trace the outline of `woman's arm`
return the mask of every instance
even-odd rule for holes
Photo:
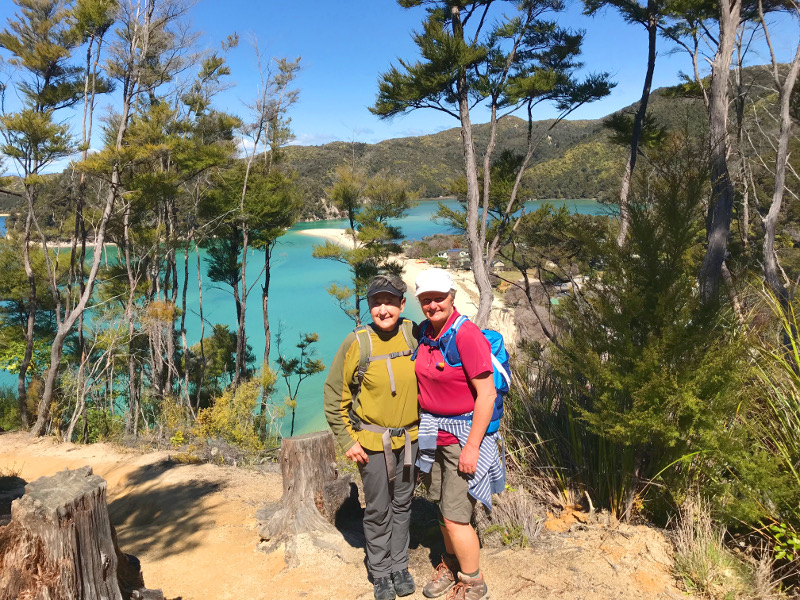
[[[471,379],[471,383],[476,392],[476,397],[470,432],[467,441],[462,450],[459,460],[458,470],[466,474],[472,474],[476,472],[480,445],[488,427],[493,413],[496,396],[492,372],[485,372]]]
[[[356,460],[354,456],[347,454],[354,445],[359,445],[349,417],[349,412],[352,405],[352,396],[349,385],[357,367],[359,354],[353,333],[347,336],[335,355],[331,364],[323,389],[323,407],[327,422],[338,442],[349,458]]]

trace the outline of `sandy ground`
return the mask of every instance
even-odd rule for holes
[[[471,271],[449,270],[456,287],[456,306],[461,313],[471,318],[475,316],[477,312],[479,299],[479,293],[473,277]],[[506,308],[499,298],[495,297],[490,318],[489,327],[498,331],[503,334],[507,346],[512,347],[516,345],[517,337],[513,319],[513,309]],[[400,254],[399,259],[403,266],[403,278],[410,290],[409,301],[413,301],[412,297],[416,279],[419,273],[431,267],[426,261],[410,259]],[[346,247],[352,247],[352,238],[347,236],[344,229],[322,228],[323,229],[304,230],[297,232],[305,235],[324,239]]]
[[[365,575],[363,547],[351,536],[324,540],[298,539],[300,566],[287,570],[282,549],[269,554],[259,551],[254,514],[263,503],[278,500],[282,485],[274,464],[261,469],[179,464],[166,452],[139,453],[104,444],[85,446],[55,443],[51,438],[32,441],[25,433],[0,433],[0,479],[13,475],[28,481],[65,469],[88,465],[108,482],[109,515],[118,532],[121,549],[140,558],[147,587],[162,589],[169,600],[286,599],[322,600],[339,599],[370,600],[373,590]],[[670,547],[660,532],[644,527],[584,525],[580,513],[567,513],[547,521],[545,531],[525,549],[482,549],[482,565],[494,600],[662,599],[687,597],[676,588],[669,571],[671,561]],[[412,532],[420,529],[419,512],[412,519],[411,571],[420,585],[431,572],[431,560],[438,559],[438,551]],[[419,590],[409,600],[423,600]]]

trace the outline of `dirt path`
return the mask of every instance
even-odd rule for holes
[[[32,441],[24,434],[0,434],[0,476],[16,475],[27,481],[65,469],[88,465],[108,482],[109,513],[118,533],[121,549],[140,558],[147,588],[160,588],[170,600],[289,600],[372,599],[372,588],[366,577],[363,548],[345,543],[337,549],[320,548],[307,538],[298,540],[299,567],[287,570],[280,550],[268,555],[259,551],[254,514],[264,502],[277,500],[281,492],[280,474],[268,469],[257,470],[207,465],[185,465],[172,461],[168,452],[139,453],[104,444],[85,446],[57,444],[48,439]],[[551,529],[570,529],[563,533],[549,530],[528,549],[482,550],[482,563],[494,600],[661,599],[687,597],[677,589],[669,573],[670,547],[659,532],[643,527],[600,528],[583,526],[567,516],[549,523]],[[428,575],[433,549],[413,543],[411,570],[419,584]],[[422,600],[419,591],[408,599]]]

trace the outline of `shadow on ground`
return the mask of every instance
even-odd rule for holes
[[[8,475],[4,476],[0,476],[0,526],[5,526],[11,521],[11,505],[14,500],[23,496],[25,492],[25,487],[27,481],[15,475]]]
[[[410,566],[419,573],[428,573],[433,566],[437,565],[444,550],[443,542],[438,522],[438,512],[435,504],[422,497],[414,497],[411,506],[410,538],[409,549]],[[348,543],[355,548],[365,549],[365,540],[363,526],[363,517],[364,511],[357,502],[357,495],[354,501],[352,497],[345,503],[337,514],[335,525]]]
[[[157,481],[165,472],[177,465],[169,461],[143,466],[128,477],[125,485],[135,490],[124,494],[109,503],[110,518],[117,531],[121,548],[125,551],[136,555],[146,550],[161,558],[195,548],[199,543],[193,535],[197,531],[215,527],[215,521],[207,515],[208,505],[204,503],[205,497],[220,490],[220,484],[206,481],[192,481],[169,485]]]

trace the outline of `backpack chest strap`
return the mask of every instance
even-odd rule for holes
[[[372,356],[367,360],[367,368],[369,363],[381,360],[385,360],[390,382],[390,387],[392,395],[396,395],[396,387],[395,380],[391,363],[392,359],[406,356],[410,356],[413,352],[409,349],[402,351],[398,351],[387,354]]]

